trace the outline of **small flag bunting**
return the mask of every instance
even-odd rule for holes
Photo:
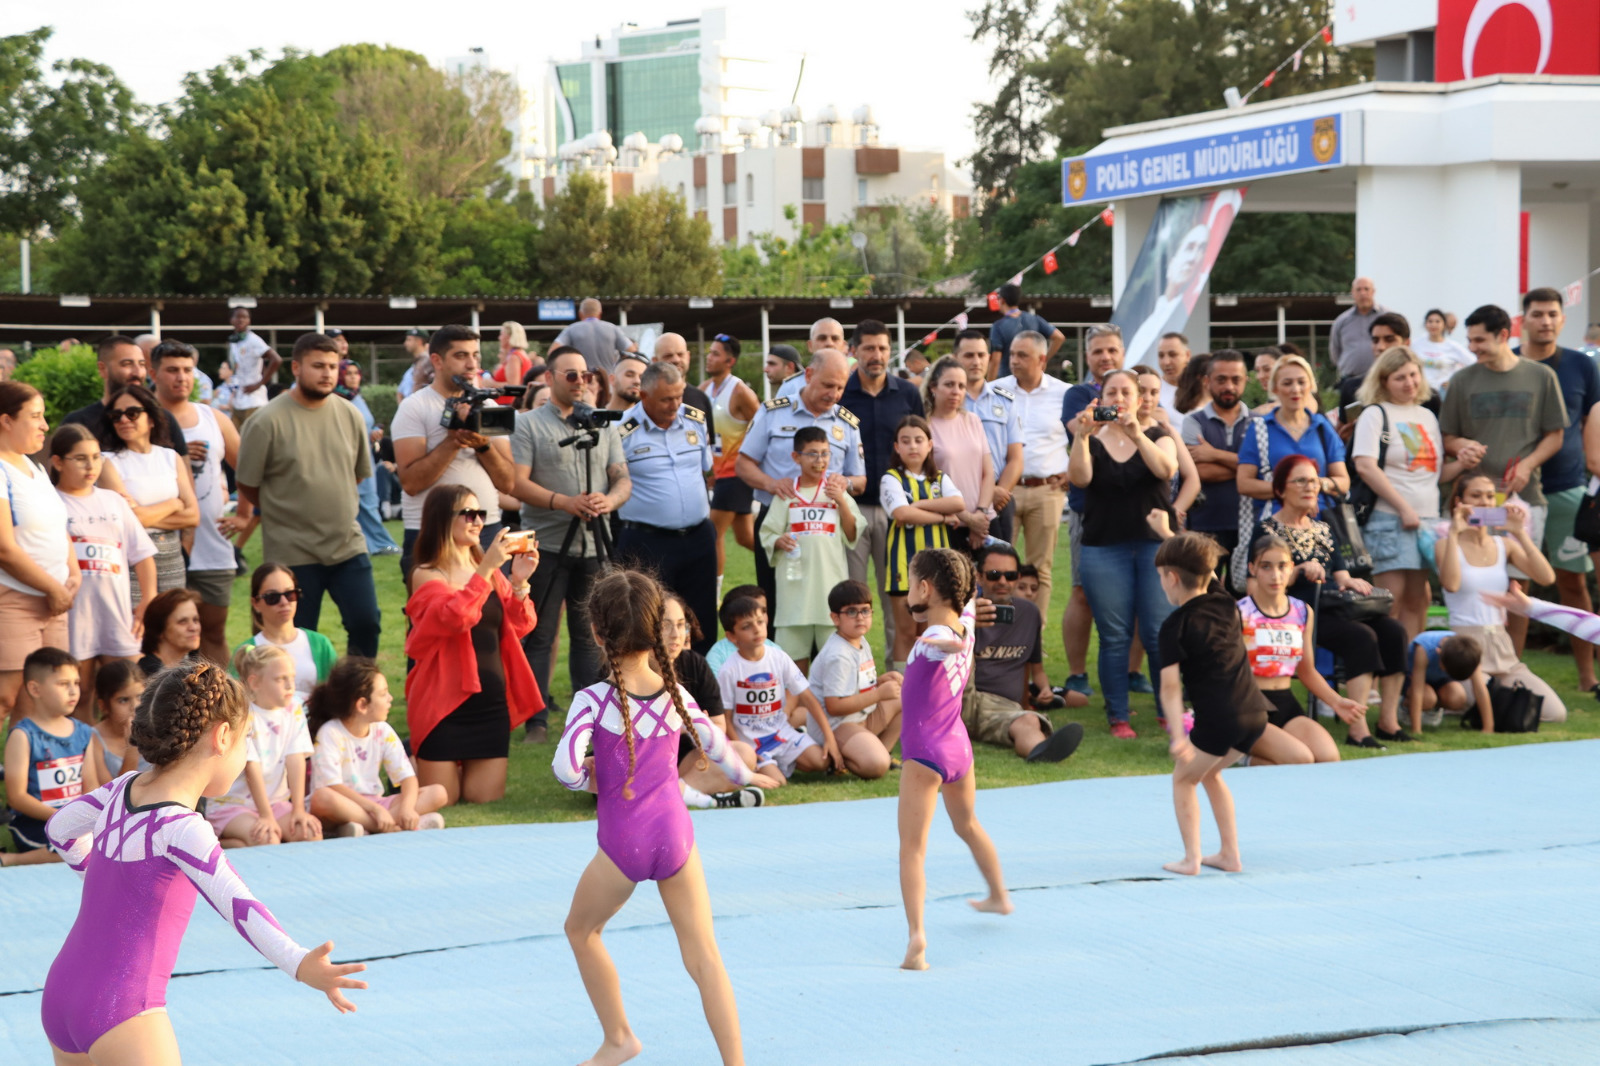
[[[1274,83],[1277,71],[1271,71],[1266,76],[1261,83],[1263,88],[1269,87]]]
[[[1581,302],[1583,294],[1584,282],[1580,280],[1572,283],[1566,287],[1564,303],[1566,307],[1571,307],[1576,305]]]
[[[1075,246],[1078,242],[1082,232],[1080,228],[1068,236],[1065,243],[1070,247]]]
[[[1297,73],[1300,69],[1303,57],[1303,50],[1297,50],[1292,57],[1292,70]]]
[[[992,312],[998,312],[1000,308],[998,294],[997,292],[990,292],[987,296],[987,301],[988,309]]]
[[[1042,261],[1044,272],[1048,275],[1054,274],[1059,268],[1059,264],[1055,252],[1052,250],[1045,254]]]
[[[970,318],[966,312],[961,312],[956,317],[954,321],[955,327],[958,331],[966,329]]]
[[[1322,39],[1325,44],[1332,44],[1333,38],[1332,25],[1324,25],[1320,31]]]
[[[1024,272],[1019,272],[1010,279],[1010,284],[1016,285],[1020,285],[1023,280]]]
[[[1099,214],[1100,220],[1108,227],[1114,227],[1115,215],[1114,208],[1108,207]]]

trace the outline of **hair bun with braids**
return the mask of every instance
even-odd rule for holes
[[[222,720],[238,726],[248,714],[248,704],[242,687],[219,667],[209,662],[185,662],[160,672],[150,679],[135,713],[129,737],[143,757],[157,767],[169,765],[188,754],[212,725]]]

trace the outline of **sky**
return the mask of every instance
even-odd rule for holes
[[[767,0],[725,0],[720,4],[651,0],[588,0],[583,4],[490,0],[463,5],[397,0],[381,5],[335,0],[278,0],[256,8],[199,0],[159,0],[142,4],[103,0],[8,0],[0,5],[0,36],[53,25],[47,60],[79,56],[109,65],[144,104],[164,102],[179,96],[182,76],[259,47],[276,56],[286,45],[319,53],[341,44],[369,41],[418,51],[437,64],[474,46],[485,48],[496,68],[535,71],[547,60],[577,57],[581,42],[629,21],[647,27],[698,15],[703,7],[726,7],[735,39],[771,43],[774,73],[788,101],[802,52],[807,58],[798,100],[808,118],[830,102],[846,115],[865,102],[873,106],[884,144],[943,149],[952,162],[973,152],[972,105],[989,91],[986,48],[971,41],[966,11],[978,0],[934,0],[915,6],[854,0],[808,0],[800,5]]]

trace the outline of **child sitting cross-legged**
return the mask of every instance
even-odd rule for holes
[[[878,675],[871,647],[866,637],[874,619],[870,589],[862,582],[844,579],[830,590],[827,604],[835,631],[826,641],[810,666],[809,681],[812,692],[825,707],[830,727],[848,772],[865,779],[878,779],[895,766],[890,754],[901,732],[901,674],[893,672]],[[808,718],[806,729],[813,740],[820,744],[824,736],[817,721]]]
[[[71,717],[79,699],[79,664],[67,651],[52,647],[42,647],[28,654],[22,667],[23,682],[33,705],[27,715],[19,720],[6,739],[4,757],[6,798],[13,812],[10,828],[17,851],[13,854],[0,854],[0,865],[25,865],[61,861],[49,847],[44,826],[58,809],[101,786],[95,768],[99,744],[92,727]]]
[[[327,679],[314,689],[307,704],[308,730],[314,737],[310,810],[334,836],[351,837],[401,830],[442,829],[445,821],[438,811],[449,799],[443,784],[420,786],[396,731],[386,721],[393,700],[386,679],[373,660],[349,656],[336,662]],[[384,771],[399,793],[386,796],[380,770]]]
[[[1445,711],[1461,713],[1474,705],[1489,710],[1482,712],[1482,732],[1494,732],[1492,706],[1487,687],[1487,675],[1480,669],[1483,648],[1474,637],[1445,630],[1429,630],[1419,634],[1410,644],[1411,668],[1407,698],[1412,730],[1419,733],[1424,726],[1438,727]]]
[[[207,808],[206,816],[225,848],[322,839],[322,823],[306,809],[307,759],[314,751],[302,704],[294,694],[295,664],[289,653],[279,646],[246,644],[235,650],[232,667],[250,699],[245,769],[223,797]]]
[[[772,780],[756,782],[765,787],[780,787],[796,770],[836,772],[843,764],[830,724],[815,694],[792,660],[780,647],[766,640],[766,615],[756,600],[746,597],[725,604],[719,613],[724,629],[737,651],[724,662],[717,675],[725,709],[732,714],[734,735],[756,749],[758,775]],[[823,738],[820,744],[791,724],[790,708],[807,716],[802,722],[815,722]]]

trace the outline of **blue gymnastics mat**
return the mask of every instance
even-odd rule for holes
[[[997,844],[1018,909],[1006,918],[975,914],[964,903],[983,889],[969,856],[940,814],[928,853],[930,972],[904,973],[893,799],[698,813],[695,817],[722,949],[736,990],[749,1062],[779,1064],[972,1062],[1110,1064],[1159,1057],[1165,1062],[1337,1066],[1353,1063],[1559,1063],[1600,1061],[1600,957],[1596,951],[1596,873],[1600,866],[1600,740],[1301,767],[1230,770],[1247,872],[1176,879],[1159,866],[1180,853],[1166,777],[1100,779],[980,792],[977,811]],[[168,998],[186,1061],[262,1064],[580,1062],[600,1038],[561,928],[576,880],[595,850],[593,823],[463,829],[231,852],[239,871],[302,944],[336,940],[335,958],[369,960],[372,990],[355,995],[361,1012],[340,1018],[320,996],[270,969],[203,903],[196,911]],[[0,1064],[50,1063],[38,1019],[40,985],[78,906],[77,879],[62,866],[0,872]],[[644,885],[607,931],[645,1063],[713,1063],[716,1053],[654,887]]]

